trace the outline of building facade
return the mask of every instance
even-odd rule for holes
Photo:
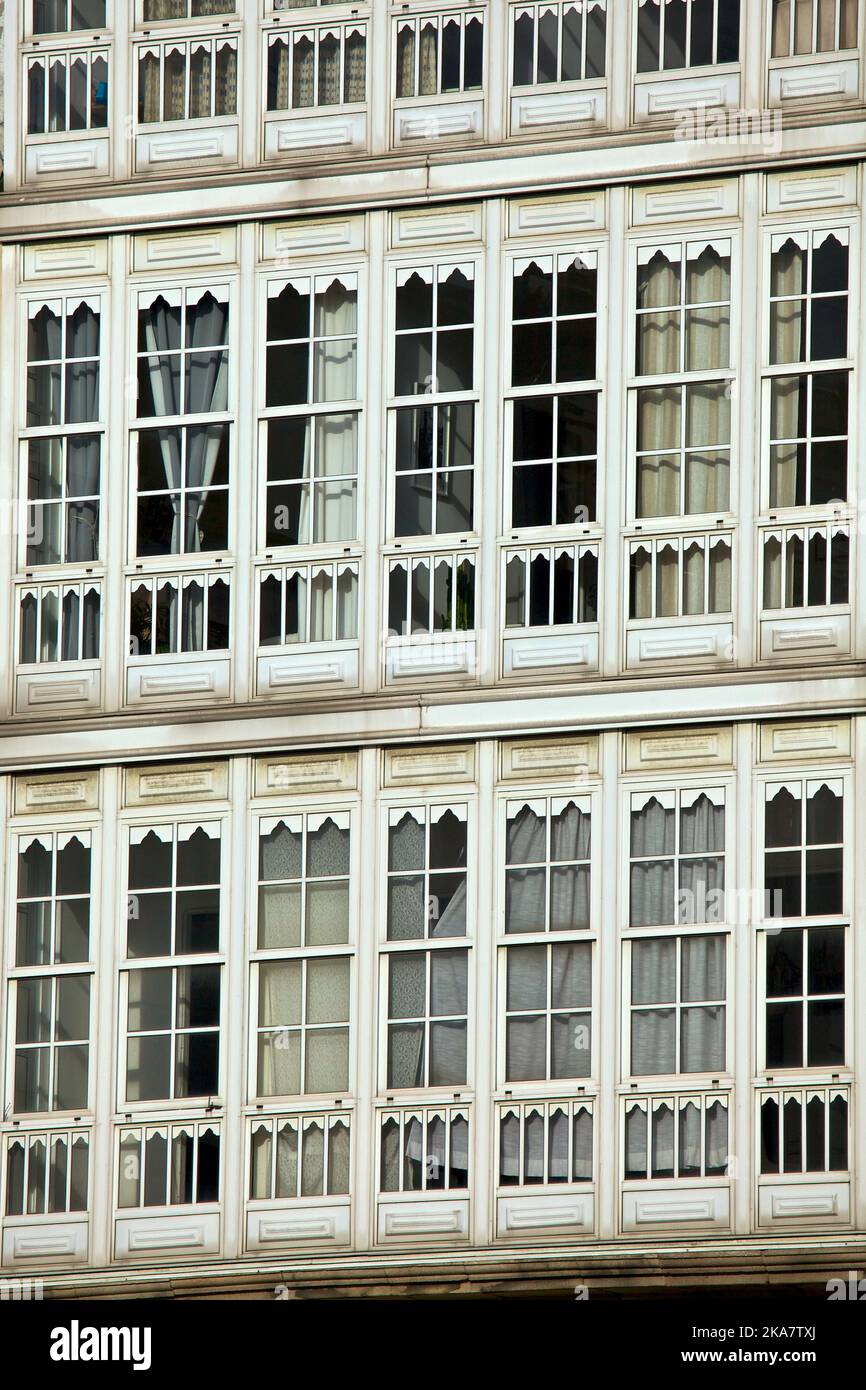
[[[862,935],[866,660],[863,391],[864,6],[856,0],[407,0],[17,0],[6,5],[0,276],[2,282],[0,810],[4,838],[0,978],[0,1278],[39,1279],[51,1296],[401,1292],[609,1293],[728,1284],[815,1287],[866,1262],[866,995]]]

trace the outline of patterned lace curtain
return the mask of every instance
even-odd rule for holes
[[[268,49],[268,111],[287,110],[289,103],[289,75],[290,69],[288,40],[280,36],[271,40]]]
[[[144,21],[157,21],[176,18],[185,18],[187,10],[187,0],[145,0],[144,7]]]
[[[398,28],[397,47],[397,76],[396,93],[397,97],[411,97],[415,95],[414,65],[415,61],[415,33],[413,23],[408,23]]]
[[[192,0],[192,17],[206,16],[233,13],[236,8],[235,0]]]
[[[189,112],[190,118],[208,118],[211,114],[212,58],[212,49],[209,43],[193,46],[190,59],[190,79]]]
[[[217,44],[216,73],[215,114],[219,116],[237,114],[237,45],[232,41]]]
[[[419,96],[436,95],[438,88],[438,26],[434,20],[423,24],[420,36],[419,61]]]
[[[366,37],[364,31],[360,29],[348,33],[345,40],[344,99],[346,103],[364,102],[366,94]]]
[[[183,120],[186,114],[184,107],[184,96],[186,61],[186,46],[166,49],[164,57],[163,88],[163,107],[162,120]]]
[[[306,34],[297,34],[294,40],[292,60],[292,107],[296,109],[314,106],[315,94],[315,64],[314,45],[312,37]]]
[[[158,50],[143,50],[139,60],[139,94],[138,115],[140,124],[160,121],[160,63]]]
[[[335,33],[321,32],[319,36],[318,65],[318,83],[317,104],[321,106],[340,104],[340,69],[341,47],[339,31]]]

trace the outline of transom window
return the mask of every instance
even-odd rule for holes
[[[105,27],[106,21],[106,7],[105,0],[33,0],[32,8],[33,26],[33,33],[37,35],[81,30],[98,29]]]
[[[766,1068],[842,1066],[845,1062],[845,928],[841,926],[792,928],[765,933],[766,965]]]
[[[171,422],[138,430],[136,436],[137,489],[136,554],[140,556],[192,553],[226,549],[228,543],[229,479],[229,423],[204,419],[198,423],[184,424],[185,419],[226,414],[228,403],[228,289],[217,287],[140,293],[138,320],[138,418],[160,417]]]
[[[424,806],[389,810],[388,851],[388,884],[387,937],[391,941],[431,937],[465,936],[466,931],[467,853],[467,807]]]
[[[216,1202],[219,1198],[220,1128],[211,1122],[188,1122],[121,1129],[119,1139],[118,1168],[118,1207],[122,1210],[141,1207],[186,1205]]]
[[[350,1125],[348,1116],[304,1114],[255,1120],[250,1128],[250,1200],[260,1201],[342,1195],[348,1194],[350,1189]]]
[[[643,386],[637,390],[637,477],[636,516],[644,517],[727,511],[730,504],[730,443],[731,439],[730,374],[731,242],[723,239],[638,249],[636,374],[640,377],[670,376],[670,383]],[[726,373],[716,380],[688,381],[694,373]]]
[[[818,505],[847,497],[849,371],[825,368],[823,363],[848,359],[849,274],[849,234],[847,229],[812,230],[775,234],[771,240],[770,315],[770,363],[775,366],[793,363],[818,364],[810,371],[775,373],[770,378],[769,503],[771,507]]]
[[[768,784],[766,788],[765,827],[765,885],[768,916],[791,917],[839,914],[843,909],[844,783],[829,779]]]
[[[725,1064],[726,937],[721,935],[692,935],[636,940],[631,943],[631,997],[630,1012],[631,1052],[630,1071],[635,1076],[724,1071]]]
[[[732,604],[732,537],[724,535],[703,535],[667,536],[631,542],[629,548],[630,575],[629,594],[629,611],[631,619],[646,619],[730,613]]]
[[[394,508],[394,534],[400,536],[437,534],[473,530],[475,425],[474,380],[474,356],[475,272],[472,263],[410,268],[397,272],[396,295],[394,393],[397,399],[423,395],[430,399],[423,405],[402,406],[394,412],[395,495]]]
[[[511,525],[530,527],[587,523],[595,518],[598,435],[598,391],[568,392],[553,389],[566,383],[594,382],[597,376],[597,325],[598,255],[593,250],[516,260],[513,265],[511,365],[512,403],[512,484]],[[541,396],[536,389],[544,385],[553,388]]]
[[[379,1186],[382,1193],[436,1190],[459,1190],[468,1188],[469,1168],[469,1120],[466,1111],[455,1107],[384,1113],[381,1117]]]
[[[145,967],[127,969],[126,1028],[126,1100],[138,1101],[217,1095],[219,1087],[219,1042],[221,965],[212,959],[220,948],[220,825],[216,822],[131,827],[129,837],[127,921],[127,960],[147,960]]]
[[[268,282],[267,310],[265,455],[266,459],[264,544],[269,547],[352,540],[357,534],[356,507],[360,408],[333,410],[333,403],[355,403],[358,396],[357,367],[358,345],[358,278],[355,272]]]
[[[267,51],[267,110],[286,111],[364,102],[366,94],[366,24],[346,23],[269,35]]]
[[[259,616],[258,639],[260,647],[282,647],[311,642],[333,642],[358,638],[358,598],[359,566],[357,561],[345,562],[315,562],[308,565],[294,565],[259,571]]]
[[[390,560],[388,571],[388,634],[397,636],[470,631],[474,629],[475,615],[475,558],[456,552],[428,554]]]
[[[652,926],[724,921],[725,827],[725,794],[722,788],[632,793],[630,815],[630,926]]]
[[[627,1102],[625,1110],[625,1175],[626,1180],[671,1179],[722,1176],[726,1174],[728,1162],[728,1097],[710,1094],[642,1098]]]
[[[129,654],[134,657],[225,650],[229,647],[230,617],[230,587],[228,575],[186,573],[152,576],[130,582]]]
[[[858,22],[858,0],[772,0],[772,57],[783,57],[852,49],[857,48]]]
[[[431,96],[480,89],[482,84],[484,34],[483,11],[433,14],[413,19],[399,19],[396,28],[396,80],[395,93],[397,98]]]
[[[564,1101],[510,1103],[499,1108],[499,1145],[498,1179],[500,1187],[527,1186],[590,1182],[593,1176],[593,1118],[592,1101]]]
[[[606,0],[567,0],[563,3],[555,3],[545,2],[513,6],[513,62],[512,81],[515,86],[577,81],[605,77]]]
[[[173,40],[138,47],[138,123],[145,124],[190,120],[202,120],[235,115],[237,111],[237,67],[238,47],[236,38],[209,38],[197,40]]]
[[[644,73],[736,62],[739,57],[740,25],[740,0],[637,0],[637,72]]]
[[[15,1002],[13,1108],[16,1113],[86,1109],[88,1099],[91,973],[81,973],[81,966],[90,960],[91,832],[80,831],[71,833],[47,832],[20,837],[17,849],[17,897],[13,985],[9,998]],[[33,974],[39,967],[52,973]]]
[[[54,53],[47,57],[38,56],[27,60],[28,115],[27,130],[29,135],[106,128],[108,119],[108,51],[91,50]]]
[[[799,1090],[768,1091],[760,1093],[760,1171],[764,1174],[796,1172],[846,1172],[849,1166],[848,1151],[849,1101],[847,1088],[810,1088]]]
[[[73,1130],[52,1130],[43,1132],[11,1135],[6,1142],[5,1189],[5,1211],[7,1216],[36,1215],[87,1211],[88,1204],[89,1134]]]
[[[256,1094],[266,1096],[346,1092],[349,1088],[350,954],[324,953],[322,949],[344,946],[349,942],[350,813],[336,811],[286,815],[260,822],[257,950],[271,953],[290,951],[289,959],[260,959],[256,968],[258,1003]]]
[[[598,616],[598,545],[592,544],[505,551],[505,625],[507,629],[578,625],[597,622]]]
[[[535,797],[526,801],[508,801],[506,811],[505,930],[509,933],[570,931],[590,927],[591,806],[588,798]]]

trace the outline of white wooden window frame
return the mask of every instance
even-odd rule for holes
[[[486,0],[481,3],[473,3],[471,8],[460,8],[453,4],[437,8],[425,5],[424,10],[401,13],[392,20],[392,58],[394,74],[392,97],[395,107],[416,103],[423,104],[447,102],[475,96],[484,97],[488,80],[488,66],[489,28]],[[437,32],[437,70],[436,93],[419,94],[420,36],[423,26],[435,21]],[[445,26],[456,19],[460,25],[460,86],[446,92],[442,90],[443,34]],[[477,19],[481,22],[482,44],[482,72],[480,86],[465,86],[465,34],[467,23]],[[399,60],[399,36],[402,30],[411,26],[414,30],[413,90],[411,94],[397,95],[397,75]]]
[[[623,941],[623,972],[621,1038],[623,1065],[623,1078],[633,1085],[656,1092],[666,1091],[687,1092],[703,1089],[708,1080],[731,1082],[730,1067],[733,1046],[734,1004],[733,990],[734,940],[731,930],[722,925],[714,928],[705,926],[693,929],[675,928],[655,928],[631,929]],[[724,1064],[717,1069],[687,1072],[678,1069],[670,1073],[636,1073],[632,1071],[631,1042],[631,1018],[633,1013],[664,1009],[675,1013],[675,1052],[678,1065],[681,1057],[682,1011],[688,1008],[704,1008],[709,1006],[720,1006],[724,1012]],[[676,998],[673,1002],[632,1005],[632,952],[635,945],[648,940],[673,941],[676,945]],[[682,942],[700,937],[719,937],[725,942],[725,991],[718,999],[686,1001],[682,999]]]
[[[733,1090],[697,1088],[693,1091],[683,1090],[664,1093],[655,1088],[650,1094],[628,1094],[621,1097],[620,1110],[620,1171],[623,1190],[628,1191],[631,1184],[699,1184],[728,1185],[731,1177],[727,1169],[736,1151],[732,1135],[736,1119],[735,1094]],[[701,1171],[696,1174],[679,1174],[681,1111],[690,1103],[699,1109],[701,1138]],[[728,1156],[725,1172],[707,1174],[706,1167],[707,1110],[716,1103],[720,1103],[726,1115]],[[672,1112],[674,1133],[673,1142],[674,1172],[670,1174],[657,1174],[653,1172],[654,1141],[653,1118],[665,1106]],[[630,1115],[636,1107],[646,1118],[646,1142],[647,1165],[644,1174],[628,1174],[628,1124]]]
[[[681,67],[665,67],[663,61],[664,30],[665,22],[664,9],[669,0],[633,0],[632,35],[635,73],[638,80],[650,80],[669,75],[676,77],[696,72],[702,76],[717,70],[729,71],[743,62],[743,50],[749,0],[740,0],[740,12],[739,55],[737,59],[722,63],[717,60],[719,31],[718,20],[719,7],[731,0],[715,0],[713,23],[713,52],[716,60],[709,64],[697,66],[687,62]],[[658,3],[660,11],[659,67],[653,70],[637,71],[638,36],[638,9],[648,3]],[[686,57],[691,43],[692,0],[687,0]]]
[[[61,1127],[49,1123],[43,1128],[33,1125],[6,1133],[3,1137],[3,1169],[2,1212],[7,1222],[16,1222],[26,1219],[29,1223],[50,1222],[77,1217],[86,1221],[92,1207],[93,1179],[91,1168],[92,1148],[92,1129],[83,1127]],[[49,1195],[51,1191],[52,1149],[54,1145],[65,1141],[66,1151],[65,1205],[49,1212]],[[70,1207],[72,1177],[72,1146],[83,1143],[87,1161],[87,1204],[82,1208]],[[29,1211],[30,1183],[30,1167],[33,1147],[38,1140],[45,1144],[41,1207]],[[23,1148],[22,1212],[9,1212],[11,1173],[11,1152],[16,1145]]]
[[[22,68],[22,127],[25,139],[28,144],[52,140],[108,135],[110,124],[110,105],[106,109],[106,124],[93,125],[92,70],[94,60],[101,59],[106,63],[107,99],[111,103],[111,51],[107,46],[63,48],[44,52],[40,49],[24,53]],[[84,126],[71,129],[70,124],[70,68],[80,60],[84,60],[86,71],[86,121]],[[64,125],[52,131],[49,124],[50,100],[50,68],[57,62],[63,62],[65,77]],[[43,69],[43,131],[29,131],[30,117],[29,82],[31,69],[40,63]]]
[[[178,1113],[221,1113],[228,1067],[227,1052],[227,942],[230,887],[227,878],[232,845],[226,814],[204,803],[197,811],[162,806],[151,808],[151,814],[130,819],[121,825],[118,837],[119,882],[118,925],[115,938],[117,985],[116,1110],[131,1117],[157,1114],[172,1117]],[[129,852],[132,835],[143,837],[149,830],[170,831],[175,838],[180,831],[187,838],[200,826],[208,825],[220,840],[219,928],[219,948],[212,952],[141,957],[128,956],[127,934],[129,894],[136,891],[128,888]],[[212,1096],[176,1097],[130,1100],[126,1098],[128,1038],[157,1033],[170,1037],[170,1087],[174,1090],[177,1037],[190,1030],[178,1026],[176,1012],[177,972],[181,967],[214,966],[220,972],[220,1013],[218,1025],[202,1025],[202,1031],[216,1032],[218,1043],[218,1089]],[[172,1020],[168,1029],[129,1031],[129,979],[131,972],[148,968],[172,970]],[[175,892],[176,886],[173,881],[170,890],[158,890]],[[131,1124],[146,1122],[132,1119]],[[177,869],[174,855],[173,872]]]
[[[142,135],[165,130],[181,130],[204,126],[237,125],[243,98],[240,40],[238,32],[208,33],[203,31],[200,35],[186,35],[171,38],[160,35],[134,44],[132,61],[134,92],[134,122],[136,131]],[[209,113],[203,116],[189,115],[190,87],[190,66],[194,52],[207,48],[210,52]],[[165,116],[165,64],[168,53],[182,51],[184,67],[184,116],[175,118]],[[216,112],[217,66],[220,50],[227,48],[235,52],[237,77],[234,112]],[[147,122],[140,117],[142,82],[141,64],[146,56],[156,56],[159,67],[159,119]]]
[[[754,852],[755,856],[754,883],[759,891],[755,896],[758,913],[755,920],[772,930],[803,924],[830,924],[850,921],[853,902],[853,881],[855,796],[851,777],[843,767],[789,769],[780,766],[775,774],[758,778],[756,790]],[[840,912],[823,915],[773,916],[766,910],[769,906],[764,889],[766,853],[800,850],[801,907],[805,908],[806,864],[806,803],[809,796],[824,786],[828,785],[843,796],[842,879],[842,906]],[[801,800],[801,840],[799,845],[766,847],[766,807],[771,798],[783,785]],[[835,847],[838,842],[816,843],[813,848]]]
[[[362,19],[346,20],[340,17],[329,23],[312,16],[307,24],[293,20],[291,27],[274,26],[265,31],[263,49],[263,108],[266,118],[300,118],[342,111],[362,111],[366,110],[370,52],[368,23]],[[319,56],[322,40],[332,37],[338,38],[340,63],[339,82],[340,99],[336,102],[319,102]],[[294,45],[303,36],[313,42],[314,98],[309,104],[294,105]],[[290,72],[287,106],[268,106],[268,79],[271,50],[280,41],[287,47]],[[349,38],[359,34],[365,39],[365,60],[364,95],[360,100],[346,101],[346,45]],[[304,11],[296,11],[300,18]]]
[[[764,1185],[798,1178],[805,1181],[818,1182],[833,1175],[849,1174],[853,1166],[852,1161],[854,1155],[853,1090],[848,1084],[817,1085],[788,1085],[758,1088],[755,1093],[755,1171],[759,1184]],[[806,1106],[815,1096],[822,1101],[824,1108],[824,1142],[825,1166],[820,1169],[809,1169],[805,1165],[807,1151],[806,1138]],[[843,1169],[829,1167],[829,1105],[837,1098],[843,1099],[846,1105],[847,1119],[846,1129],[848,1166]],[[792,1098],[800,1104],[801,1152],[804,1162],[802,1168],[786,1170],[784,1164],[784,1105]],[[774,1098],[778,1106],[779,1167],[777,1171],[762,1171],[762,1113],[764,1102]]]
[[[852,1075],[854,1009],[856,984],[853,974],[852,928],[840,913],[835,918],[799,920],[780,919],[779,928],[768,926],[757,932],[755,959],[755,989],[757,1000],[757,1026],[756,1030],[757,1074],[762,1084],[781,1081],[786,1090],[798,1083],[789,1079],[803,1077],[803,1085],[810,1086],[818,1079],[826,1078],[828,1082]],[[845,991],[811,995],[808,988],[808,932],[835,929],[843,933]],[[808,1061],[808,1011],[810,1001],[834,1001],[842,998],[844,1005],[844,1061],[810,1065]],[[767,992],[766,966],[768,937],[781,935],[786,932],[802,932],[803,983],[801,994],[770,997]],[[772,1003],[799,1004],[802,1017],[802,1062],[789,1065],[770,1065],[767,1060],[767,1006]]]
[[[349,1200],[354,1191],[355,1144],[353,1133],[353,1112],[350,1106],[339,1109],[325,1107],[309,1110],[293,1110],[272,1114],[258,1113],[246,1121],[245,1203],[250,1210],[262,1210],[274,1203],[297,1205],[307,1205]],[[324,1157],[322,1171],[322,1192],[311,1193],[303,1191],[304,1139],[307,1130],[316,1125],[322,1128]],[[296,1174],[296,1191],[292,1193],[277,1193],[276,1186],[280,1129],[287,1125],[294,1126],[297,1141]],[[346,1128],[349,1145],[349,1168],[348,1187],[346,1191],[329,1190],[329,1150],[332,1130],[341,1125]],[[253,1196],[252,1186],[253,1145],[257,1131],[270,1132],[270,1189],[268,1196]]]
[[[509,7],[507,63],[507,87],[514,94],[542,93],[572,90],[584,90],[589,86],[603,86],[607,80],[610,61],[609,52],[610,17],[607,0],[521,0]],[[581,77],[543,81],[538,80],[538,31],[540,15],[552,12],[556,13],[558,25],[557,67],[561,72],[563,19],[564,12],[572,7],[579,13],[581,24]],[[605,71],[597,76],[586,76],[586,34],[590,9],[598,9],[605,17]],[[528,12],[533,15],[533,45],[532,66],[535,80],[526,84],[514,82],[516,46],[516,26],[518,19]]]
[[[116,1170],[112,1201],[117,1216],[121,1218],[134,1215],[160,1214],[166,1211],[189,1212],[191,1208],[206,1210],[220,1207],[223,1199],[225,1156],[223,1152],[224,1125],[219,1119],[194,1117],[187,1119],[173,1116],[169,1119],[136,1120],[116,1127],[114,1138]],[[199,1203],[193,1194],[192,1202],[171,1202],[173,1179],[173,1140],[182,1133],[192,1138],[192,1185],[194,1194],[198,1178],[200,1138],[207,1133],[216,1134],[219,1146],[219,1165],[218,1196],[213,1202]],[[166,1202],[159,1204],[145,1204],[143,1199],[147,1170],[146,1142],[148,1138],[164,1132],[166,1143],[166,1178],[165,1182]],[[139,1140],[138,1171],[137,1177],[139,1202],[121,1205],[120,1185],[124,1175],[124,1166],[133,1156],[123,1152],[125,1141],[137,1135]]]

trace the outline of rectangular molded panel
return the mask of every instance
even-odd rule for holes
[[[40,1222],[31,1220],[18,1224],[10,1224],[8,1220],[3,1224],[2,1259],[4,1265],[28,1265],[48,1261],[77,1262],[86,1260],[88,1251],[88,1220]]]
[[[335,1205],[321,1204],[281,1205],[274,1203],[264,1209],[250,1210],[247,1214],[247,1249],[258,1251],[286,1245],[317,1246],[347,1246],[350,1242],[351,1215],[349,1203]]]
[[[260,656],[257,661],[257,695],[261,696],[289,694],[298,689],[333,687],[357,688],[359,673],[359,654],[357,648],[339,650],[326,642],[277,655]]]
[[[408,1241],[422,1242],[427,1239],[463,1241],[469,1238],[469,1199],[436,1201],[420,1198],[402,1202],[380,1202],[378,1208],[378,1242],[385,1243]]]
[[[760,626],[761,659],[768,661],[829,658],[851,654],[851,619],[848,613],[822,615],[818,612],[791,618],[762,619]]]
[[[332,149],[337,153],[342,151],[351,152],[363,150],[366,145],[366,116],[364,112],[347,112],[342,114],[323,114],[316,117],[273,119],[266,121],[264,135],[264,155],[266,160],[291,159],[302,157],[305,153],[314,154],[323,149]]]
[[[456,636],[439,640],[399,639],[386,648],[386,679],[389,684],[421,677],[450,676],[460,675],[473,676],[476,672],[476,643],[474,637],[467,639]]]
[[[188,1214],[125,1218],[117,1218],[115,1225],[115,1254],[117,1259],[140,1257],[162,1257],[171,1255],[198,1256],[218,1253],[220,1248],[220,1216],[218,1211],[199,1213],[192,1211]]]
[[[155,660],[129,667],[127,671],[127,700],[129,704],[162,704],[173,701],[185,704],[198,700],[225,699],[230,695],[231,660],[227,657],[219,659],[207,659],[191,662],[167,662]]]
[[[573,1193],[563,1193],[500,1197],[497,1202],[497,1236],[502,1239],[518,1239],[530,1237],[545,1237],[550,1238],[592,1234],[594,1226],[594,1199],[592,1191]]]
[[[67,134],[60,140],[28,142],[25,149],[25,178],[27,182],[53,182],[108,177],[110,170],[110,145],[108,137],[77,137]]]
[[[645,1187],[624,1191],[622,1195],[622,1219],[624,1232],[636,1232],[651,1228],[706,1227],[726,1229],[730,1226],[730,1194],[728,1186],[675,1188],[648,1183]]]
[[[738,69],[727,71],[720,70],[704,76],[692,76],[677,78],[648,77],[644,74],[636,80],[634,94],[634,118],[636,122],[668,120],[684,109],[737,107],[739,101],[740,79]]]
[[[599,126],[606,122],[606,93],[604,88],[585,89],[531,93],[511,96],[511,134],[529,133],[551,127]]]
[[[238,164],[238,127],[236,123],[225,125],[190,124],[186,129],[159,129],[146,133],[140,130],[135,139],[135,163],[137,173],[154,173],[185,167],[196,173],[200,165],[210,167]]]
[[[667,665],[677,666],[683,664],[687,666],[731,662],[733,650],[733,622],[694,624],[660,620],[653,626],[641,627],[629,626],[626,643],[628,669],[660,667]]]
[[[16,712],[42,715],[74,713],[78,710],[98,709],[101,701],[101,674],[99,668],[83,669],[72,664],[58,663],[38,672],[18,673],[16,677]]]
[[[503,674],[517,676],[541,671],[561,669],[587,673],[598,671],[598,632],[594,630],[589,632],[528,634],[517,637],[506,637],[504,641]]]
[[[761,1226],[782,1227],[796,1223],[808,1224],[821,1223],[847,1223],[850,1219],[850,1185],[848,1181],[828,1181],[824,1182],[771,1183],[759,1186],[758,1203],[758,1221]]]
[[[454,103],[431,104],[394,109],[393,130],[394,144],[398,146],[423,142],[450,139],[481,139],[484,131],[483,100]]]
[[[811,106],[821,103],[833,105],[840,101],[857,100],[859,85],[859,64],[857,58],[851,58],[775,67],[769,73],[769,106],[790,107],[804,101]]]

